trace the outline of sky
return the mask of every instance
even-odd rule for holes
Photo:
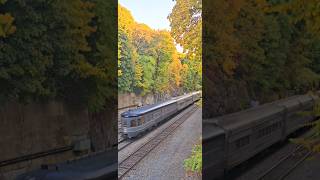
[[[170,0],[119,0],[119,3],[123,6],[127,8],[132,14],[134,18],[137,22],[146,24],[153,29],[165,29],[170,30],[170,25],[169,21],[167,17],[171,12],[175,3],[174,1]]]
[[[153,29],[165,29],[170,30],[170,23],[167,17],[171,12],[175,4],[175,1],[171,0],[119,0],[119,3],[130,11],[135,20],[139,23],[143,23],[147,25]],[[182,52],[183,48],[177,44],[176,43],[176,47],[178,51],[178,52]]]

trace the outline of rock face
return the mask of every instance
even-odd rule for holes
[[[141,106],[149,104],[153,104],[170,98],[171,96],[170,94],[158,95],[151,94],[147,94],[143,96],[137,95],[134,93],[124,93],[118,95],[118,109],[124,109],[132,107]]]
[[[72,150],[62,153],[48,156],[7,166],[0,167],[0,179],[13,179],[14,176],[36,168],[39,168],[41,164],[51,164],[75,159],[94,152],[95,151],[104,151],[113,145],[117,143],[117,137],[116,103],[99,113],[90,113],[84,108],[80,106],[67,104],[62,102],[53,101],[46,103],[21,104],[16,102],[8,103],[0,107],[0,161],[4,161],[10,159],[63,147],[71,146],[77,141],[90,142],[89,151],[81,154],[74,153]]]
[[[246,107],[249,103],[249,96],[247,92],[245,84],[238,81],[232,80],[234,79],[229,79],[222,74],[224,73],[218,72],[208,71],[208,69],[205,69],[203,80],[203,118],[210,118],[233,112],[238,111]]]

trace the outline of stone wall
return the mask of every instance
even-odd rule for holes
[[[91,144],[86,152],[80,155],[86,155],[95,151],[103,151],[109,148],[117,142],[117,130],[116,111],[111,107],[100,113],[90,114],[85,108],[75,105],[70,105],[60,102],[56,102],[32,104],[25,105],[13,102],[0,106],[0,162],[10,159],[67,146],[71,146],[77,142],[84,140],[90,140]],[[80,158],[79,154],[75,154],[72,150],[63,153],[27,161],[7,166],[0,167],[0,179],[11,179],[16,175],[38,168],[43,164],[52,164]]]
[[[157,102],[165,100],[170,98],[172,96],[168,94],[159,95],[155,95],[151,93],[143,96],[137,95],[134,93],[123,93],[118,95],[118,109],[125,109],[126,107],[143,106],[141,105],[153,104]]]

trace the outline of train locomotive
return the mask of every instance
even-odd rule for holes
[[[173,98],[167,101],[162,102],[151,105],[147,105],[136,109],[127,111],[121,114],[121,126],[123,131],[123,135],[129,138],[133,138],[153,127],[156,126],[167,118],[183,109],[200,99],[201,95],[200,91],[196,92]]]
[[[304,115],[300,112],[312,110],[315,100],[319,97],[312,95],[298,95],[286,99],[280,100],[253,108],[216,118],[203,120],[203,139],[202,143],[203,147],[203,170],[202,179],[222,179],[227,171],[252,157],[277,142],[286,139],[288,135],[292,133],[314,119],[313,115]]]

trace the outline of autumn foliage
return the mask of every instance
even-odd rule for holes
[[[204,101],[204,117],[211,117],[233,112],[250,107],[250,101],[258,101],[261,103],[269,102],[281,98],[303,93],[313,89],[318,88],[319,80],[319,34],[317,31],[320,22],[318,22],[319,4],[317,1],[308,1],[295,0],[291,1],[277,0],[206,0],[203,5],[203,19],[204,23],[203,32],[203,58],[204,74],[203,79],[205,100]]]
[[[117,23],[117,4],[111,1],[91,0],[74,0],[70,1],[54,0],[50,1],[44,0],[10,0],[6,1],[2,0],[0,3],[0,73],[0,104],[10,100],[14,100],[25,103],[37,101],[45,101],[55,99],[61,100],[71,103],[81,104],[87,107],[91,111],[99,111],[116,98],[117,92],[117,60],[117,31],[116,27]]]
[[[119,5],[118,10],[119,18],[118,22],[119,28],[118,34],[119,40],[118,48],[119,48],[118,70],[119,80],[118,87],[121,92],[132,92],[143,95],[147,93],[160,94],[164,94],[173,93],[177,94],[182,92],[186,92],[201,88],[201,73],[195,73],[193,65],[191,61],[195,60],[188,55],[177,52],[172,34],[172,32],[165,30],[156,30],[152,29],[145,24],[136,23],[129,10]],[[185,47],[183,43],[179,42]]]

